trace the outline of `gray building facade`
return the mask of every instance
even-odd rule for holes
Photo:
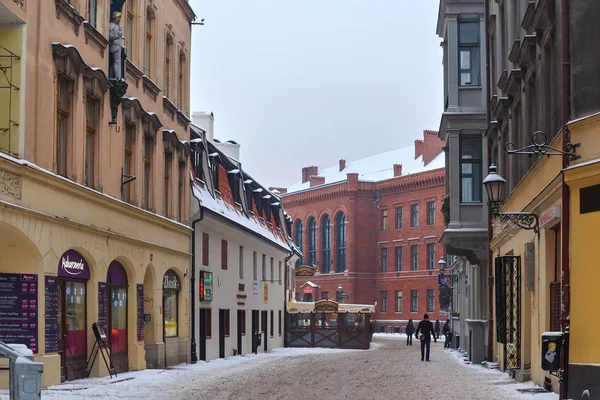
[[[442,39],[444,75],[444,111],[441,118],[439,137],[446,142],[447,195],[443,207],[447,227],[439,241],[445,246],[450,264],[446,266],[456,278],[453,283],[453,297],[451,314],[453,331],[453,346],[463,350],[469,361],[480,364],[486,359],[489,304],[488,269],[488,215],[487,198],[481,182],[488,165],[487,143],[484,138],[487,126],[486,105],[487,90],[485,32],[485,9],[483,0],[440,0],[437,28],[437,34]]]

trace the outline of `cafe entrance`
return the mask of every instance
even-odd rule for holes
[[[57,300],[56,326],[57,332],[56,339],[57,351],[61,358],[61,381],[80,379],[85,370],[87,358],[86,309],[87,300],[86,285],[90,277],[89,265],[83,256],[74,250],[68,250],[61,258],[59,262],[58,279],[52,280],[56,286]]]
[[[113,261],[109,266],[107,277],[109,305],[108,310],[108,343],[110,350],[110,355],[111,361],[117,373],[126,372],[129,370],[128,359],[128,345],[127,341],[128,335],[127,325],[128,285],[127,274],[122,264],[117,261]]]

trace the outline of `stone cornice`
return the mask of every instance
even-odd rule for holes
[[[55,0],[56,14],[56,18],[60,19],[61,15],[63,16],[72,24],[74,32],[78,37],[79,33],[79,29],[85,18],[74,8],[65,0]]]
[[[132,76],[135,81],[135,85],[139,88],[139,82],[143,75],[143,73],[136,65],[131,62],[131,60],[127,59],[126,64],[126,70],[127,74]]]
[[[101,57],[104,57],[104,54],[109,42],[99,31],[88,22],[84,21],[83,23],[85,35],[85,41],[87,44],[90,40],[99,48]]]
[[[182,9],[188,20],[190,22],[194,21],[196,18],[196,16],[192,8],[189,4],[188,0],[175,0],[175,3]]]
[[[155,102],[157,98],[157,97],[161,91],[160,87],[153,82],[148,76],[144,75],[143,76],[142,78],[143,82],[143,89],[145,93],[146,91]]]

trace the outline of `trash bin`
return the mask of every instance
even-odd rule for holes
[[[561,350],[563,339],[563,332],[544,332],[542,335],[542,370],[547,371],[557,371],[561,369]]]

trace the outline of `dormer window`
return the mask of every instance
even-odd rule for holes
[[[213,180],[214,190],[219,191],[219,166],[214,157],[211,163],[211,169]]]
[[[228,171],[228,179],[233,198],[233,199],[236,203],[241,204],[240,188],[239,181],[239,170],[235,169],[235,170]]]

